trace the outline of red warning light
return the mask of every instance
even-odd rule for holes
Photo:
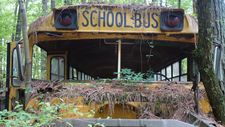
[[[64,26],[68,26],[72,24],[72,15],[70,13],[66,12],[65,12],[61,14],[59,20],[60,24]]]
[[[180,20],[178,16],[174,15],[168,15],[168,16],[165,20],[165,24],[170,27],[176,27],[180,22]]]

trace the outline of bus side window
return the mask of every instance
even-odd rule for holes
[[[64,69],[65,61],[63,57],[52,57],[51,62],[51,79],[52,81],[59,80],[64,80],[64,76],[65,74]]]
[[[70,66],[70,70],[69,79],[72,80],[77,80],[77,72],[75,68],[71,67]]]
[[[36,45],[34,45],[33,48],[32,63],[32,79],[45,80],[47,80],[47,70],[46,72],[47,66],[47,52]]]

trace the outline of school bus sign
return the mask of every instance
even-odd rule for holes
[[[184,17],[183,10],[165,10],[151,8],[137,9],[119,7],[111,6],[107,7],[97,6],[80,6],[75,9],[69,9],[71,8],[56,11],[55,20],[55,25],[57,29],[70,29],[79,31],[84,32],[88,31],[89,32],[123,32],[130,33],[135,32],[158,33],[164,31],[182,31],[184,26]]]
[[[143,12],[138,12],[129,10],[113,9],[100,9],[94,8],[89,10],[85,9],[81,9],[79,17],[79,21],[83,21],[79,23],[78,22],[80,28],[85,30],[91,28],[97,30],[101,29],[99,30],[109,31],[113,29],[118,29],[122,31],[145,30],[149,29],[149,30],[153,31],[157,29],[159,29],[159,12],[151,12],[147,11]]]
[[[114,30],[112,31],[123,32],[130,32],[149,31],[154,32],[159,31],[160,27],[159,21],[160,17],[160,13],[159,11],[151,10],[141,10],[137,11],[129,9],[117,8],[103,9],[95,7],[89,9],[85,8],[81,8],[79,12],[79,21],[78,25],[80,29],[89,31],[91,29],[95,31],[103,31],[108,32]]]

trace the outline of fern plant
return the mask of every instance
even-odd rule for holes
[[[136,73],[130,69],[124,68],[126,69],[121,69],[120,76],[121,74],[121,78],[120,78],[121,80],[136,81],[143,81],[147,80],[148,81],[153,80],[154,73],[153,71],[149,71],[146,73],[140,73],[142,72]],[[114,74],[118,74],[116,71]]]
[[[120,79],[122,80],[135,81],[139,81],[143,80],[143,75],[145,74],[140,73],[136,73],[130,69],[124,68],[126,69],[121,69],[120,75],[121,75]],[[118,74],[116,71],[114,74]]]

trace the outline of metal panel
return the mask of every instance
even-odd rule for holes
[[[104,127],[193,127],[195,126],[181,121],[175,120],[169,120],[149,119],[134,119],[130,120],[126,119],[65,119],[64,122],[57,121],[55,125],[51,126],[54,127],[65,127],[70,126],[65,122],[67,122],[74,126],[75,127],[88,127],[88,125],[93,125],[97,123],[101,123],[102,124],[106,126]]]
[[[133,5],[131,7],[115,6],[109,6],[99,4],[95,5],[84,5],[72,6],[68,9],[73,9],[77,11],[78,25],[78,30],[60,30],[60,32],[97,32],[120,33],[163,33],[160,29],[160,13],[162,10],[167,11],[176,11],[173,9],[163,8],[163,9],[151,7],[152,6],[143,6],[141,7]],[[54,13],[51,13],[50,15],[40,18],[31,24],[29,31],[29,34],[40,31],[59,32],[59,31],[55,29],[53,20],[54,18]],[[184,27],[182,31],[178,32],[165,32],[168,34],[179,34],[186,33],[193,34],[198,32],[198,26],[196,21],[193,17],[189,16],[184,16]],[[64,7],[56,10],[56,11],[66,9],[66,7]]]
[[[116,8],[103,8],[105,9],[98,7],[82,7],[84,8],[79,8],[78,15],[78,21],[79,30],[83,31],[114,32],[118,31],[119,32],[129,32],[127,33],[134,32],[148,32],[155,33],[160,32],[160,23],[159,19],[160,15],[160,11],[156,9],[139,10],[135,10],[131,11],[130,9]]]
[[[11,47],[10,43],[7,43],[7,61],[6,76],[6,89],[7,87],[6,96],[5,102],[6,106],[6,109],[9,110],[9,98],[10,88],[9,90],[10,86],[10,70],[11,60],[10,62],[11,54],[11,49],[10,51]]]

